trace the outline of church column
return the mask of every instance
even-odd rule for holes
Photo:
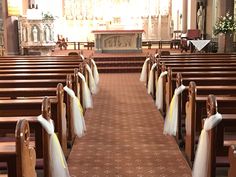
[[[229,0],[221,1],[223,0],[218,0],[218,16],[225,16],[225,15],[228,11],[233,17],[234,11],[234,0]]]
[[[234,18],[234,0],[229,0],[221,1],[223,0],[218,0],[217,2],[218,10],[217,15],[218,17],[223,16],[225,16],[228,11]],[[226,48],[226,52],[232,52],[233,48],[232,47],[233,39],[233,35],[230,36],[232,37],[227,37],[226,41],[222,36],[223,35],[218,35],[218,52],[220,53],[224,52],[224,47],[221,46],[225,45],[227,46]]]
[[[14,16],[8,16],[7,11],[7,0],[3,0],[3,22],[4,36],[4,40],[5,54],[8,55],[14,55],[19,54],[18,43],[18,30],[17,26],[18,26],[17,22],[18,18]]]
[[[197,11],[196,13],[197,7],[197,0],[190,0],[192,1],[188,1],[188,18],[189,16],[188,21],[188,29],[196,29],[197,27],[197,23],[196,25],[197,17],[196,18]]]
[[[182,17],[182,29],[183,33],[186,33],[187,31],[187,22],[188,8],[188,0],[183,0],[183,4]]]

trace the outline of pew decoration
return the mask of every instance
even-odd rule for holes
[[[203,128],[200,135],[198,146],[195,157],[193,166],[192,177],[203,177],[207,176],[208,170],[209,159],[209,155],[211,150],[209,145],[210,145],[208,133],[212,128],[216,127],[218,123],[222,120],[222,116],[220,113],[216,113],[205,120]]]
[[[62,150],[58,139],[56,133],[55,135],[53,122],[50,118],[50,121],[48,121],[40,115],[40,116],[37,117],[37,119],[42,126],[49,135],[49,145],[50,163],[51,173],[52,177],[58,177],[56,176],[65,177],[70,177],[70,176],[67,164]]]
[[[85,109],[90,108],[94,107],[93,106],[92,98],[91,93],[86,82],[84,75],[82,73],[78,72],[78,76],[81,78],[82,82],[82,88],[83,100],[83,104]]]
[[[156,83],[156,94],[155,92],[156,96],[156,100],[155,103],[157,107],[159,110],[163,110],[163,79],[162,79],[166,74],[167,76],[167,71],[165,71],[161,73]]]
[[[64,89],[67,93],[68,94],[73,98],[73,104],[72,102],[73,110],[73,116],[72,116],[73,118],[74,132],[78,137],[82,137],[84,134],[86,130],[86,127],[84,118],[83,113],[83,109],[81,105],[80,101],[75,95],[74,91],[66,86],[65,85]]]
[[[183,85],[182,85],[175,89],[174,96],[172,98],[169,109],[168,110],[167,115],[165,119],[163,135],[164,134],[168,135],[172,135],[176,136],[177,129],[178,115],[178,95],[182,93],[185,89],[186,87]]]
[[[89,74],[89,80],[88,78],[89,82],[89,88],[92,94],[97,94],[98,90],[98,89],[93,76],[92,71],[89,65],[87,64],[86,63],[86,68]]]
[[[151,68],[149,75],[148,86],[148,94],[153,94],[154,90],[153,91],[154,79],[154,70],[157,65],[157,63],[154,63]]]
[[[95,62],[92,58],[91,61],[93,65],[93,74],[94,80],[96,85],[98,85],[99,81],[99,75],[96,63]]]
[[[146,84],[147,80],[147,66],[148,62],[150,59],[151,58],[147,58],[144,63],[142,67],[141,75],[140,76],[140,80],[141,82],[145,82]]]
[[[80,52],[80,56],[82,60],[85,60],[85,58],[82,52]]]

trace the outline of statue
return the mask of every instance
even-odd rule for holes
[[[37,26],[34,26],[32,32],[33,36],[32,34],[33,38],[33,42],[36,42],[34,43],[38,42],[38,31],[36,27]]]
[[[50,41],[50,30],[47,24],[45,27],[45,41],[48,42]]]
[[[201,34],[204,34],[204,28],[205,16],[205,12],[202,5],[201,4],[197,12],[197,21],[198,29],[200,30]]]

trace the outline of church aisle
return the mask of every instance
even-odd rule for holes
[[[87,128],[87,133],[84,137],[76,139],[68,161],[69,170],[72,177],[191,177],[191,171],[183,157],[174,139],[171,137],[163,135],[163,120],[156,108],[151,97],[147,95],[145,86],[139,80],[139,73],[132,74],[100,74],[100,90],[98,94],[94,96],[94,108],[87,111],[85,117]]]

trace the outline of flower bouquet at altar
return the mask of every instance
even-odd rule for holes
[[[232,33],[236,31],[236,23],[233,18],[229,13],[226,13],[226,16],[223,16],[219,17],[218,21],[215,23],[213,31],[215,36],[216,35],[217,35],[221,33],[224,34],[228,33]]]
[[[214,26],[213,31],[214,35],[218,35],[218,52],[221,53],[231,52],[232,50],[232,44],[233,38],[232,33],[236,31],[236,22],[235,22],[233,17],[227,12],[225,16],[223,16],[219,17]]]

